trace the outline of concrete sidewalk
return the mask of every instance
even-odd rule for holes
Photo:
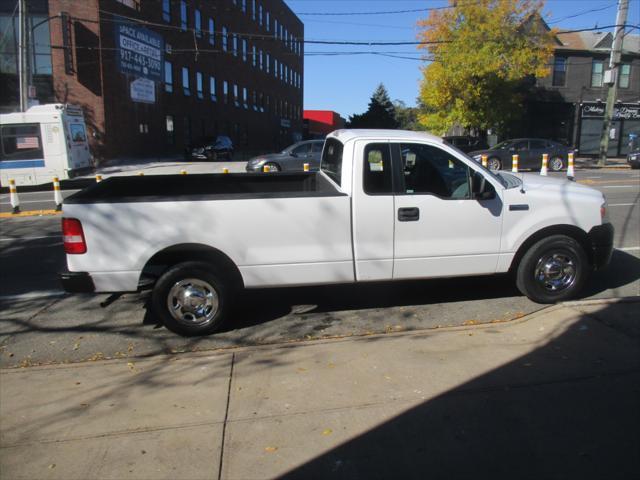
[[[134,479],[373,478],[633,478],[640,469],[640,303],[636,300],[581,302],[555,306],[513,322],[220,351],[207,354],[186,354],[131,361],[121,360],[0,371],[0,477],[4,479],[74,479],[117,478]]]

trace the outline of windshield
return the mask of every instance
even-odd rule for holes
[[[505,149],[509,148],[512,144],[514,142],[510,141],[504,141],[491,148],[495,150],[501,149]]]

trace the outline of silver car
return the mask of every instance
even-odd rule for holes
[[[318,170],[320,165],[321,156],[324,140],[310,140],[296,143],[288,147],[279,153],[260,155],[249,160],[246,166],[246,172],[259,172],[263,171],[265,165],[269,167],[269,171],[303,171],[305,163],[309,164],[310,170]]]

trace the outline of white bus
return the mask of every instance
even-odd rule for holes
[[[89,148],[83,114],[80,107],[60,104],[47,104],[30,107],[26,112],[19,112],[0,115],[0,185],[8,186],[10,179],[14,179],[17,185],[33,185],[51,182],[54,175],[61,179],[68,179],[91,170],[93,163]]]

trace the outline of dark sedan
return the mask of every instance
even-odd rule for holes
[[[231,161],[233,157],[233,145],[231,140],[229,137],[220,135],[214,138],[205,138],[195,143],[192,147],[188,149],[187,158],[193,160],[203,160],[214,161],[223,159]]]
[[[318,170],[320,165],[321,156],[324,140],[310,140],[296,143],[288,147],[280,153],[267,154],[258,156],[250,159],[246,166],[246,172],[258,172],[263,171],[264,166],[268,166],[270,172],[279,171],[303,171],[305,163],[309,164],[310,170]]]
[[[542,163],[542,156],[544,153],[548,154],[548,169],[551,171],[561,171],[567,167],[568,159],[568,154],[574,150],[560,143],[543,139],[524,138],[508,140],[500,143],[489,149],[483,150],[476,150],[467,154],[479,163],[482,155],[487,155],[488,161],[488,166],[491,170],[512,169],[512,156],[518,153],[518,167],[522,169],[529,169],[540,170]]]

